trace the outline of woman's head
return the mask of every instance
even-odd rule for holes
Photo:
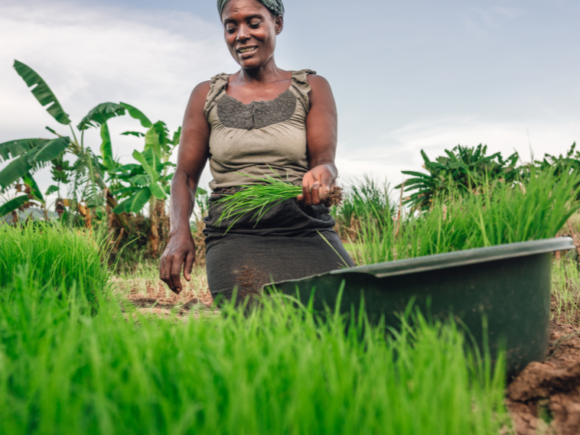
[[[231,54],[238,64],[245,69],[256,69],[266,64],[273,56],[276,44],[276,36],[282,31],[284,7],[281,0],[218,0],[218,5],[225,32],[225,39]]]

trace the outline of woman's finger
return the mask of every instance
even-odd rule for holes
[[[185,261],[184,274],[185,279],[189,282],[191,279],[191,274],[194,262],[195,262],[196,255],[195,248],[188,253]]]
[[[320,183],[316,182],[312,187],[311,192],[311,200],[313,205],[317,205],[320,204],[320,193],[319,191],[320,187]]]
[[[302,193],[303,199],[303,204],[306,205],[311,205],[312,202],[311,197],[310,185],[306,184],[304,184],[303,187],[303,195]]]
[[[182,291],[181,276],[181,271],[184,264],[185,258],[181,257],[182,258],[174,257],[172,263],[171,269],[170,276],[171,285],[170,286],[171,290],[178,294]]]
[[[162,257],[161,259],[160,270],[160,278],[164,283],[168,285],[171,290],[173,290],[172,285],[172,283],[170,277],[171,263],[166,257]]]

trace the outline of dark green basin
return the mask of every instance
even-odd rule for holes
[[[293,297],[298,293],[302,302],[307,303],[314,289],[314,309],[335,308],[340,287],[344,282],[344,290],[340,306],[341,313],[350,313],[353,306],[357,313],[363,297],[366,311],[371,322],[375,323],[383,316],[387,326],[397,327],[399,320],[398,314],[404,311],[412,299],[424,314],[443,319],[452,314],[466,326],[478,344],[483,348],[484,338],[483,317],[487,322],[487,335],[492,356],[502,343],[506,346],[508,373],[515,374],[531,362],[544,360],[548,344],[550,309],[551,267],[551,252],[574,249],[572,238],[554,238],[436,255],[340,270],[303,279],[275,283],[275,289]],[[275,291],[273,287],[268,287],[267,292]]]

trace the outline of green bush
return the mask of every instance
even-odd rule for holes
[[[414,192],[405,199],[405,203],[416,209],[424,210],[429,209],[436,198],[444,198],[452,194],[467,195],[480,192],[488,187],[490,183],[501,181],[509,183],[521,179],[520,169],[516,167],[519,157],[516,152],[504,160],[500,152],[487,156],[487,147],[480,144],[476,147],[469,147],[457,146],[450,151],[445,149],[446,156],[437,157],[435,161],[431,161],[422,149],[421,154],[424,160],[424,168],[429,174],[413,171],[402,171],[404,174],[414,176],[404,182],[405,192]],[[400,188],[400,184],[394,188]]]

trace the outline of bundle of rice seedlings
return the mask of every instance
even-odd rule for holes
[[[297,186],[270,176],[265,176],[262,178],[240,174],[254,179],[256,184],[241,186],[239,191],[234,194],[226,195],[215,203],[221,207],[221,213],[217,223],[219,225],[225,220],[231,220],[229,225],[227,231],[241,218],[249,213],[253,213],[252,218],[258,224],[265,214],[275,206],[280,203],[288,199],[295,198],[302,193],[302,186]],[[339,187],[334,187],[322,201],[325,206],[329,207],[340,204],[342,200],[342,189]]]

